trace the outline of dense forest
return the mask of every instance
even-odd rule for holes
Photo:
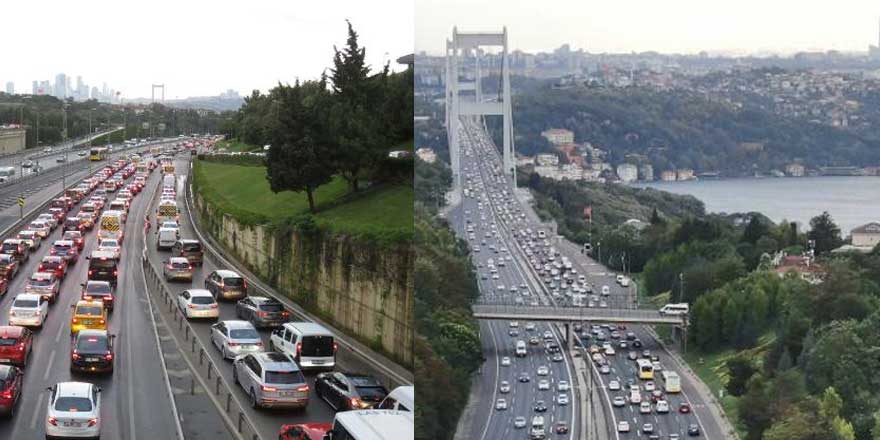
[[[663,91],[635,87],[622,89],[590,88],[553,89],[550,81],[540,82],[523,80],[514,98],[513,113],[517,152],[527,156],[550,149],[539,134],[549,128],[565,128],[574,132],[576,142],[590,144],[609,153],[606,161],[616,164],[627,160],[652,164],[657,171],[679,168],[691,168],[699,172],[717,171],[729,175],[741,175],[780,169],[797,159],[809,167],[832,166],[864,166],[880,164],[880,142],[829,126],[784,118],[756,106],[734,107],[695,92],[681,90]],[[488,124],[497,139],[501,121],[490,118]]]
[[[789,222],[774,223],[757,213],[722,216],[704,213],[703,205],[696,199],[617,185],[563,182],[542,179],[533,174],[520,176],[520,183],[532,189],[538,214],[558,221],[560,233],[577,242],[593,241],[594,257],[616,270],[622,270],[624,261],[640,282],[640,288],[647,296],[666,295],[672,300],[691,303],[689,346],[706,355],[729,349],[739,350],[743,353],[726,361],[726,391],[737,398],[738,424],[748,440],[818,439],[880,439],[880,376],[874,374],[880,364],[880,246],[868,254],[833,254],[829,252],[844,242],[831,215],[822,212],[811,220],[809,230],[800,231]],[[795,276],[778,277],[767,257],[780,250],[797,256],[811,245],[818,257],[815,263],[824,269],[823,282],[812,285]],[[644,221],[645,227],[637,230],[623,222],[631,217]],[[593,226],[583,219],[584,206],[593,206]],[[759,347],[762,335],[771,342]]]

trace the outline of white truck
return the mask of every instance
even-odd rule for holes
[[[543,416],[533,416],[532,422],[529,434],[531,440],[542,440],[546,438],[545,424]]]

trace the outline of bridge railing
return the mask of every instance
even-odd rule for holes
[[[488,315],[515,315],[545,316],[549,318],[558,317],[566,320],[581,317],[585,320],[606,320],[610,322],[623,321],[631,321],[685,323],[686,319],[682,316],[664,315],[652,310],[627,309],[595,308],[564,306],[542,306],[520,305],[505,303],[495,303],[477,302],[472,305],[472,310],[475,316]]]

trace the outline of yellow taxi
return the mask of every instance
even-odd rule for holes
[[[107,330],[107,311],[102,302],[96,301],[88,301],[82,300],[71,306],[74,310],[70,327],[72,336],[73,335],[84,329]]]

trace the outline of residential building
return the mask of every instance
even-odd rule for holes
[[[437,156],[433,149],[429,148],[423,148],[416,149],[416,154],[419,158],[421,160],[427,163],[433,163],[437,161]]]
[[[555,166],[559,164],[559,157],[554,154],[538,154],[536,157],[536,164],[540,166]]]
[[[6,83],[6,93],[10,95],[14,94],[14,90],[15,90],[14,86],[14,82],[10,81]]]
[[[811,257],[807,256],[783,256],[774,270],[780,277],[784,277],[787,273],[795,273],[804,280],[812,284],[816,284],[821,283],[824,275],[824,269],[819,265],[813,262]]]
[[[785,171],[786,174],[793,177],[803,177],[805,173],[805,167],[798,163],[787,164]]]
[[[675,171],[663,171],[661,174],[661,180],[667,182],[671,181],[675,181],[677,180],[677,176]]]
[[[653,168],[651,164],[644,164],[639,167],[639,172],[641,180],[646,181],[654,181],[654,175]]]
[[[677,180],[682,181],[687,180],[691,180],[695,179],[694,171],[691,169],[678,169],[677,172]]]
[[[551,143],[555,145],[567,144],[574,143],[574,134],[572,131],[565,129],[552,128],[542,132],[541,135],[547,139]]]
[[[0,155],[4,155],[14,153],[25,149],[26,130],[19,125],[15,124],[11,124],[9,125],[0,125]]]
[[[851,232],[851,237],[852,245],[856,247],[863,247],[872,249],[880,243],[880,222],[871,222],[855,228]]]
[[[638,168],[632,164],[626,163],[617,166],[617,175],[622,182],[627,183],[632,182],[638,180]]]

